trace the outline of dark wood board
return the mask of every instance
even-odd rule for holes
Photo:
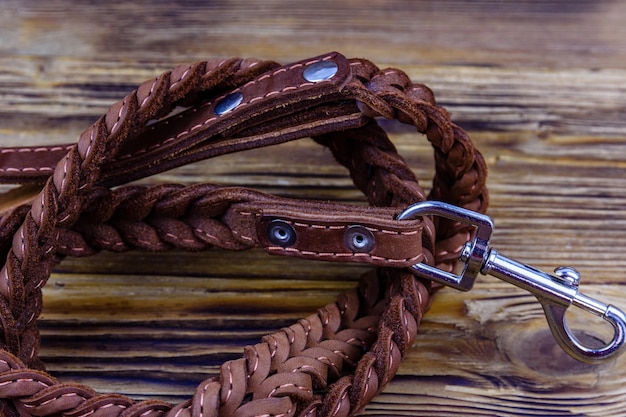
[[[558,265],[574,265],[582,274],[581,292],[626,309],[626,121],[626,3],[615,0],[585,1],[333,1],[299,2],[277,1],[114,2],[0,1],[0,145],[70,143],[112,104],[143,81],[178,64],[214,57],[251,56],[288,62],[334,50],[405,70],[412,78],[430,86],[456,122],[467,129],[489,163],[490,212],[497,225],[492,245],[503,253],[549,271]],[[365,267],[269,257],[261,251],[237,252],[214,250],[206,252],[100,254],[89,258],[64,260],[46,285],[41,322],[42,355],[50,371],[62,380],[82,382],[104,392],[121,392],[137,398],[157,398],[175,401],[190,397],[197,383],[262,336],[309,314],[354,284]],[[583,365],[567,357],[552,340],[539,304],[531,295],[493,278],[483,277],[469,294],[447,289],[439,293],[421,326],[417,341],[392,383],[364,412],[369,416],[626,416],[626,357],[601,365]],[[150,182],[212,182],[247,186],[284,196],[351,201],[363,199],[328,152],[307,139],[273,148],[250,151],[188,166],[151,178]],[[427,188],[432,174],[432,151],[424,138],[405,127],[389,123],[393,140]],[[583,313],[570,316],[573,326],[593,336],[610,336],[602,322]]]

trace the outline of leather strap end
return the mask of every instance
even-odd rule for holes
[[[28,146],[12,148],[2,148],[0,145],[0,183],[25,183],[34,182],[43,183],[53,173],[55,165],[61,160],[74,145],[72,144],[65,144],[63,145],[41,146]]]
[[[421,227],[381,227],[375,224],[352,221],[348,219],[324,222],[316,221],[305,221],[264,216],[259,223],[257,236],[260,244],[269,254],[288,256],[327,261],[367,263],[379,266],[394,267],[408,267],[422,261],[424,257],[421,248]],[[278,221],[292,228],[295,238],[292,244],[284,246],[270,239]]]
[[[366,263],[386,267],[407,267],[420,262],[424,259],[422,239],[423,221],[419,220],[409,221],[399,221],[394,219],[397,209],[353,206],[301,201],[297,208],[288,204],[262,206],[256,203],[254,208],[245,204],[235,205],[224,219],[237,238],[248,244],[261,247],[270,254],[326,261]]]

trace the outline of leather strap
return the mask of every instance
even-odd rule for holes
[[[425,260],[422,245],[423,222],[419,219],[414,221],[397,221],[399,209],[391,207],[358,206],[335,203],[280,198],[241,187],[222,187],[206,184],[194,186],[166,185],[152,187],[140,186],[123,188],[112,191],[104,188],[99,189],[72,228],[74,233],[64,231],[56,238],[60,242],[59,251],[65,255],[84,256],[101,249],[119,251],[116,247],[120,245],[127,249],[123,241],[132,241],[134,247],[150,250],[163,250],[175,247],[191,250],[200,250],[215,246],[227,249],[245,249],[260,247],[272,254],[330,261],[370,263],[378,266],[407,267]],[[272,241],[272,224],[283,224],[293,235],[293,242]],[[8,223],[9,216],[5,216],[2,235],[15,235],[20,224],[15,219],[10,227]],[[0,279],[0,293],[8,297],[8,281]],[[26,207],[17,205],[16,213],[24,213]],[[355,245],[348,239],[367,239]],[[146,221],[154,228],[149,237]],[[111,227],[116,230],[116,236],[110,236],[111,231]]]
[[[160,103],[157,93],[170,83],[169,89],[179,88],[195,75],[210,70],[213,76],[227,77],[234,71],[233,60],[202,63],[178,67],[172,71],[142,84],[137,90],[137,102],[149,112],[152,106],[163,105],[144,126],[137,127],[136,137],[120,146],[118,153],[105,168],[99,183],[111,186],[124,183],[193,162],[227,153],[276,144],[333,130],[361,126],[365,120],[355,104],[338,106],[326,104],[343,98],[340,92],[351,76],[349,61],[339,54],[333,53],[278,68],[252,79],[258,67],[272,67],[272,63],[247,62],[247,71],[238,77],[236,85],[231,79],[228,86],[238,86],[234,90],[207,97],[198,104],[168,117],[162,109],[174,110],[175,106],[185,105],[192,95],[200,95],[195,90],[173,103]],[[0,182],[24,182],[45,181],[61,158],[65,157],[72,145],[0,149]],[[320,61],[332,61],[338,65],[337,74],[329,80],[315,83],[306,81],[303,77],[304,69]],[[215,107],[228,95],[241,93],[245,98],[239,106],[224,116],[216,114]],[[110,111],[110,119],[115,118],[115,111]]]
[[[436,173],[430,197],[480,211],[486,210],[485,163],[465,132],[451,122],[428,88],[411,82],[403,72],[393,69],[381,71],[371,62],[331,53],[285,66],[252,59],[213,60],[182,66],[145,83],[115,105],[80,137],[78,144],[31,148],[0,149],[0,177],[4,182],[44,184],[30,204],[27,188],[3,197],[0,224],[0,249],[7,260],[0,272],[0,318],[2,325],[0,363],[0,408],[8,416],[184,416],[348,416],[359,412],[391,379],[416,336],[418,323],[429,304],[429,284],[416,279],[403,267],[422,261],[450,270],[471,230],[464,225],[425,218],[407,223],[394,220],[404,206],[427,198],[413,174],[373,118],[381,116],[414,125],[434,145]],[[54,265],[65,256],[85,256],[102,249],[121,251],[136,247],[163,250],[175,246],[193,250],[204,249],[212,244],[238,250],[259,245],[272,254],[319,259],[365,262],[387,267],[365,275],[358,290],[350,291],[313,315],[263,339],[261,343],[246,349],[244,358],[223,364],[219,377],[203,381],[190,401],[174,406],[156,401],[135,402],[123,396],[98,394],[85,387],[59,382],[40,370],[36,321],[41,309],[41,289]],[[123,184],[184,164],[230,152],[280,143],[309,135],[330,149],[338,162],[347,167],[357,187],[363,191],[372,207],[359,207],[330,203],[296,201],[272,197],[246,189],[208,185],[142,187]],[[332,68],[330,77],[310,78],[305,72],[322,67]]]

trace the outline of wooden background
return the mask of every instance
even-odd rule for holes
[[[490,164],[491,213],[497,225],[493,245],[505,254],[547,270],[563,264],[576,266],[583,275],[582,292],[626,309],[626,121],[626,2],[615,0],[579,1],[454,1],[280,1],[113,2],[0,0],[0,142],[3,146],[74,141],[106,108],[144,80],[178,64],[214,57],[251,56],[289,62],[332,50],[369,58],[380,65],[401,67],[414,79],[429,84],[457,122],[468,129]],[[176,401],[190,396],[196,384],[226,359],[238,357],[243,346],[314,311],[354,284],[363,267],[272,258],[258,251],[234,253],[215,250],[203,253],[134,253],[65,260],[45,287],[45,307],[41,322],[44,361],[58,378],[86,383],[101,391],[123,392],[137,398],[161,398]],[[389,387],[367,407],[366,416],[626,416],[626,357],[598,366],[580,364],[567,357],[554,343],[538,303],[529,294],[485,276],[471,293],[441,291],[424,321],[416,345]],[[286,196],[355,201],[361,198],[327,152],[307,140],[229,156],[166,173],[152,180],[191,183],[206,181],[243,185]],[[403,127],[394,128],[393,139],[427,187],[432,172],[431,151],[424,138]],[[572,314],[572,324],[588,336],[611,335],[601,323],[585,314]]]

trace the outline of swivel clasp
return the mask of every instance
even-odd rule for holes
[[[459,258],[463,268],[460,274],[453,274],[422,263],[411,266],[415,274],[466,292],[471,289],[479,272],[486,275],[491,275],[531,292],[541,304],[553,335],[558,343],[569,355],[582,362],[594,363],[609,359],[623,352],[626,345],[626,316],[622,310],[579,293],[580,274],[572,267],[558,267],[552,275],[505,257],[494,249],[489,248],[489,240],[493,231],[493,221],[488,216],[442,202],[428,201],[410,206],[401,213],[398,219],[410,219],[422,216],[435,215],[472,225],[476,228],[473,241],[466,243]],[[614,336],[610,342],[599,348],[588,347],[578,340],[567,325],[565,314],[570,304],[603,318],[613,326]]]

